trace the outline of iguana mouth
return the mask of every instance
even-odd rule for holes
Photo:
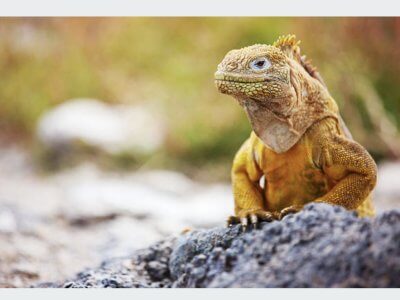
[[[239,76],[235,74],[231,74],[223,73],[219,71],[218,70],[215,74],[215,81],[222,82],[246,83],[258,83],[268,81],[268,80],[269,79],[264,76],[260,76],[258,77],[241,75]]]
[[[266,83],[274,81],[278,81],[283,83],[287,83],[286,81],[281,79],[281,78],[273,76],[264,76],[266,75],[260,76],[240,75],[229,73],[224,73],[220,71],[217,71],[214,76],[214,78],[215,82],[240,83],[250,83],[248,84],[257,83]]]
[[[216,82],[226,82],[243,83],[258,83],[268,81],[264,79],[264,80],[257,81],[241,80],[237,79],[233,80],[223,79],[215,79]]]

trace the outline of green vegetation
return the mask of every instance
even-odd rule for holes
[[[217,65],[228,50],[256,43],[272,43],[280,34],[293,33],[302,41],[302,50],[318,67],[332,94],[339,103],[344,118],[356,139],[365,145],[377,158],[400,156],[400,143],[397,139],[400,126],[400,63],[399,19],[393,18],[90,18],[46,18],[12,19],[0,19],[0,124],[3,134],[32,144],[36,121],[44,111],[59,103],[75,97],[89,97],[117,103],[143,103],[161,112],[168,124],[168,138],[166,146],[154,161],[154,165],[189,169],[220,168],[222,174],[229,175],[230,162],[236,150],[248,135],[250,128],[244,112],[231,98],[218,94],[213,83],[213,74]]]

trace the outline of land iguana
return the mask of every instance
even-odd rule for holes
[[[281,219],[288,214],[298,212],[308,202],[321,202],[342,206],[349,210],[354,210],[362,217],[375,215],[370,194],[376,183],[377,169],[375,162],[366,150],[352,139],[351,135],[339,114],[338,107],[317,70],[300,52],[299,42],[294,35],[281,36],[273,45],[259,44],[228,52],[215,73],[215,83],[219,91],[234,97],[246,112],[253,130],[235,156],[231,173],[235,205],[235,215],[228,218],[228,226],[240,222],[244,230],[251,224],[256,228],[258,222]]]

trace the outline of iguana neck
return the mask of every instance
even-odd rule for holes
[[[249,99],[239,101],[244,107],[249,118],[254,131],[267,147],[278,153],[285,152],[297,143],[308,128],[317,121],[329,116],[338,119],[338,108],[334,100],[326,89],[316,79],[304,80],[301,78],[291,80],[296,94],[296,99],[288,111],[283,114],[276,113],[262,105],[260,101]]]

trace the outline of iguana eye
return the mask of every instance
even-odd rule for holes
[[[267,58],[258,58],[250,62],[250,68],[257,71],[264,70],[268,69],[271,65],[271,64]]]

